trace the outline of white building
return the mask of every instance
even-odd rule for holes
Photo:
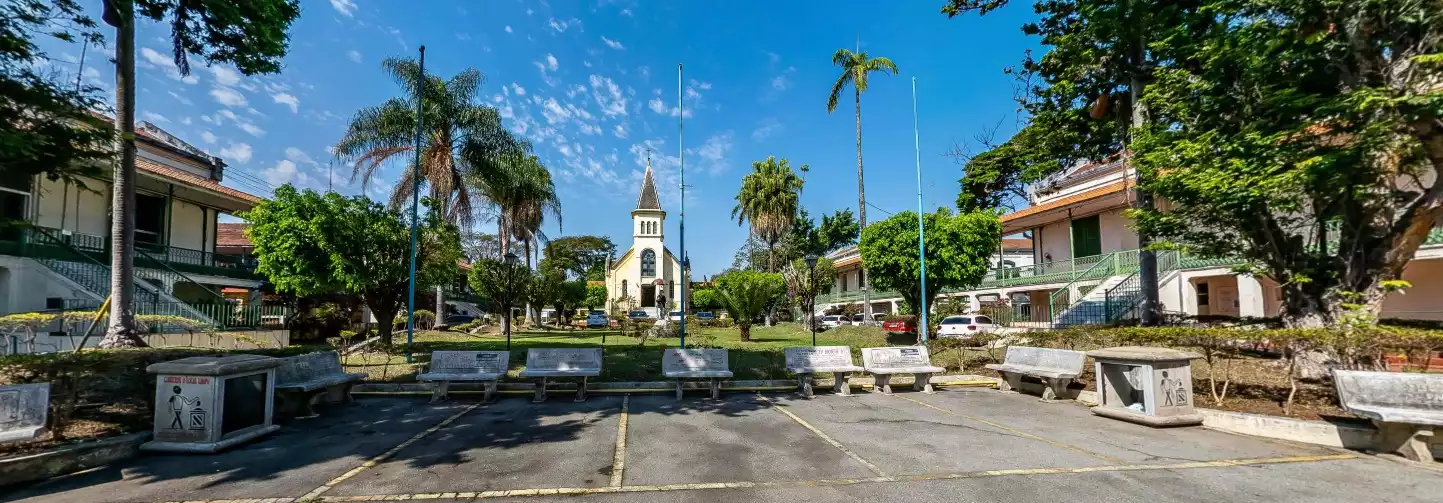
[[[662,208],[656,190],[649,158],[635,209],[631,212],[633,245],[616,260],[608,264],[605,279],[608,296],[608,311],[632,308],[644,310],[651,316],[658,318],[663,311],[675,310],[684,284],[681,263],[664,245],[664,233],[666,213]]]

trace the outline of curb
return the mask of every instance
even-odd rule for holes
[[[139,446],[151,438],[152,432],[140,432],[88,442],[82,442],[62,447],[54,450],[0,460],[0,487],[50,478],[113,463],[134,457],[139,454]]]
[[[587,393],[634,393],[671,392],[675,390],[676,381],[625,381],[621,382],[587,382]],[[353,388],[353,393],[360,395],[375,394],[431,394],[432,384],[410,382],[406,383],[360,383]],[[795,380],[745,380],[723,381],[722,391],[789,391],[798,388]],[[945,375],[932,377],[929,381],[934,385],[951,386],[995,386],[995,379],[972,375]],[[497,387],[498,392],[529,393],[534,392],[535,384],[526,382],[500,382]],[[477,392],[484,390],[480,383],[451,383],[450,391]],[[549,382],[548,392],[575,392],[578,383]],[[851,379],[852,387],[868,388],[874,385],[874,379],[870,377],[855,377]],[[682,387],[686,390],[710,389],[705,381],[682,381]],[[891,382],[895,385],[910,385],[914,380],[897,378]],[[832,383],[829,377],[814,379],[818,383]]]
[[[1203,408],[1195,408],[1204,418],[1203,427],[1231,433],[1271,438],[1346,449],[1365,450],[1372,448],[1376,429],[1368,424],[1335,423],[1318,420],[1306,420]]]

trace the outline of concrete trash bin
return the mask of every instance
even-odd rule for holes
[[[275,368],[281,364],[280,359],[256,355],[234,355],[219,357],[209,356],[193,357],[150,365],[146,372],[156,375],[156,394],[153,439],[141,446],[143,450],[198,453],[213,453],[272,432],[280,428],[272,423]]]
[[[1141,347],[1117,347],[1087,352],[1095,361],[1098,404],[1090,410],[1097,415],[1156,427],[1197,425],[1203,422],[1203,417],[1195,412],[1192,402],[1191,360],[1202,358],[1199,354],[1167,348]]]

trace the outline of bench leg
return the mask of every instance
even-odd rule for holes
[[[1021,385],[1021,374],[1013,372],[1000,372],[1002,375],[1002,381],[999,383],[998,390],[1005,392],[1019,392]]]
[[[1382,452],[1400,455],[1412,461],[1425,463],[1432,462],[1433,457],[1428,445],[1434,433],[1431,427],[1401,423],[1380,422],[1375,420],[1374,423],[1377,428],[1375,439],[1375,450]]]
[[[275,397],[278,403],[276,408],[279,416],[294,419],[302,419],[315,417],[316,414],[310,404],[313,395],[308,392],[276,392]]]
[[[300,392],[290,394],[294,402],[293,407],[295,419],[306,419],[318,417],[318,413],[314,409],[314,403],[319,396],[319,393],[313,392]]]
[[[493,380],[491,381],[485,381],[483,384],[484,388],[483,403],[489,403],[492,401],[498,386],[498,381]]]
[[[587,377],[583,376],[581,381],[578,386],[575,402],[584,402],[586,399]]]
[[[834,381],[833,390],[835,394],[842,396],[853,396],[850,389],[850,373],[844,372],[833,372]]]
[[[892,391],[890,384],[892,374],[881,374],[879,375],[875,375],[874,391],[880,390],[884,394],[891,395]]]
[[[448,398],[449,381],[437,381],[433,383],[433,393],[430,403],[438,403]]]
[[[814,394],[813,395],[812,377],[810,373],[797,373],[798,389],[799,393],[805,398],[813,398]]]
[[[543,403],[546,399],[546,391],[547,377],[541,377],[536,379],[535,390],[535,394],[533,399],[533,403]]]
[[[1067,395],[1067,389],[1070,379],[1050,378],[1043,378],[1045,385],[1042,395],[1043,401],[1049,401],[1063,400]]]
[[[681,379],[676,379],[675,392],[676,400],[678,401],[682,400],[683,396],[683,385]]]
[[[925,373],[921,374],[914,374],[914,382],[912,387],[913,391],[918,391],[927,394],[934,394],[935,392],[931,382],[930,384],[931,373]]]
[[[721,391],[721,381],[714,378],[710,380],[710,384],[711,396],[712,400],[719,400]]]

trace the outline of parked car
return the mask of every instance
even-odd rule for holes
[[[445,325],[453,325],[472,322],[477,319],[475,316],[462,314],[453,314],[446,317],[444,321]]]
[[[993,332],[998,328],[988,316],[980,315],[960,315],[958,316],[949,316],[941,321],[938,337],[949,338],[970,339],[977,335]]]
[[[839,327],[845,325],[850,325],[851,321],[846,317],[838,315],[829,315],[821,317],[821,327],[825,329],[830,329]]]
[[[671,322],[677,322],[677,323],[681,322],[683,315],[682,311],[671,311],[667,317],[667,320]]]
[[[606,328],[609,324],[609,320],[605,315],[595,311],[587,316],[587,328]]]
[[[709,322],[713,321],[717,319],[716,315],[712,312],[697,312],[695,316],[698,321],[705,322]]]
[[[628,318],[633,321],[650,319],[650,316],[648,312],[643,310],[633,310],[628,313]]]
[[[916,333],[917,329],[916,322],[916,318],[911,316],[900,317],[891,321],[884,321],[882,325],[883,330],[888,333]]]

